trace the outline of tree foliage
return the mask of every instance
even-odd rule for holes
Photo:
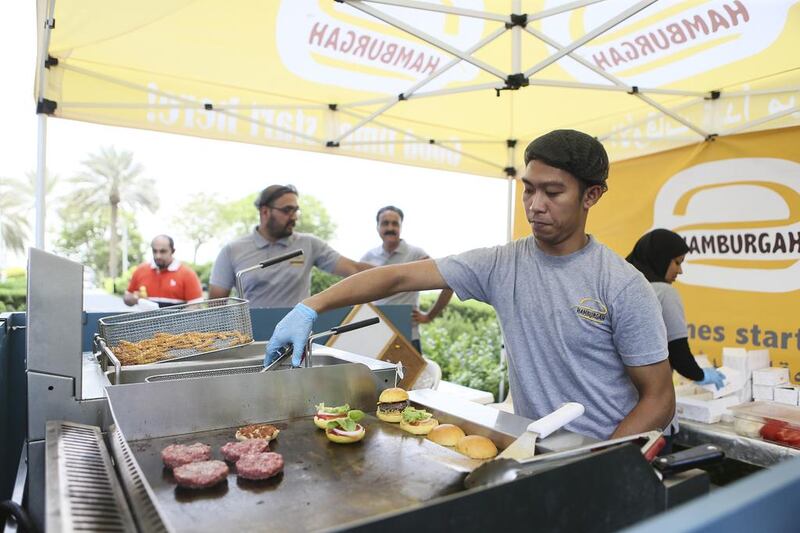
[[[25,244],[29,237],[30,225],[27,218],[27,214],[30,208],[26,206],[23,198],[18,188],[18,182],[9,178],[0,178],[0,238],[2,246],[15,252],[22,253],[25,249]]]
[[[180,214],[174,218],[173,224],[181,234],[189,238],[193,245],[193,263],[197,263],[197,254],[200,247],[216,237],[219,227],[220,212],[223,206],[214,196],[204,193],[198,193],[191,196],[188,201],[182,208]]]
[[[59,212],[63,221],[62,228],[55,246],[56,252],[71,258],[95,270],[99,277],[107,277],[112,275],[108,270],[110,253],[109,222],[110,213],[108,209],[92,210],[85,210],[74,204],[68,204]],[[122,213],[120,224],[127,225],[128,237],[128,260],[130,265],[137,265],[142,261],[144,256],[145,244],[141,235],[136,228],[134,217],[131,213]]]
[[[502,346],[502,338],[494,309],[488,305],[476,302],[462,302],[454,298],[436,320],[420,327],[420,334],[423,353],[438,364],[442,370],[442,379],[472,388],[491,392],[498,401],[503,401],[498,397],[500,381],[505,379],[506,371],[505,365],[501,365],[500,354]],[[436,296],[426,294],[421,297],[421,308],[428,308],[432,306]]]
[[[71,207],[101,214],[107,212],[107,231],[109,243],[107,247],[108,258],[107,271],[112,278],[117,277],[119,270],[119,237],[117,229],[121,212],[131,216],[143,208],[155,213],[158,208],[159,203],[154,180],[141,176],[145,168],[140,164],[134,162],[132,152],[124,151],[117,152],[114,147],[102,147],[98,153],[89,155],[82,163],[84,169],[69,181],[77,187],[69,196],[68,202]],[[95,234],[99,231],[106,233],[106,228],[95,228]]]

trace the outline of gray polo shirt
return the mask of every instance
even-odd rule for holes
[[[382,245],[376,248],[370,250],[361,258],[361,262],[367,263],[374,266],[381,266],[399,264],[411,262],[428,258],[428,254],[420,248],[410,245],[402,238],[397,248],[391,253],[385,251]],[[419,292],[411,292],[399,293],[374,302],[379,305],[412,305],[415,309],[419,307]],[[420,338],[418,324],[412,324],[412,339],[416,340]]]
[[[224,246],[214,264],[210,279],[211,284],[227,289],[235,288],[235,273],[257,264],[262,261],[299,249],[303,250],[303,255],[278,264],[244,274],[242,278],[243,297],[249,300],[251,307],[292,307],[310,295],[311,270],[313,266],[332,273],[341,255],[317,237],[310,234],[296,233],[272,243],[263,238],[255,228],[251,234],[240,238]]]
[[[509,374],[515,410],[520,415],[536,419],[548,414],[566,402],[575,401],[585,405],[585,414],[567,426],[571,431],[606,440],[638,402],[638,393],[626,371],[626,367],[652,364],[667,359],[666,335],[657,299],[649,283],[634,267],[593,238],[581,250],[565,256],[550,256],[540,250],[532,236],[497,247],[475,250],[437,260],[438,269],[447,283],[463,301],[470,298],[491,304],[497,311],[509,353]]]
[[[681,298],[677,290],[670,284],[663,282],[652,282],[652,286],[658,298],[661,307],[663,320],[665,324],[667,335],[667,341],[670,342],[677,339],[688,338],[688,331],[686,323],[684,309]]]

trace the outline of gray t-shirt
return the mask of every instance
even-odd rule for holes
[[[668,358],[665,331],[656,297],[650,285],[637,270],[593,237],[583,249],[565,256],[550,256],[541,251],[532,236],[502,246],[475,250],[437,260],[438,269],[447,283],[462,300],[473,299],[492,304],[501,322],[509,355],[509,374],[515,412],[528,418],[537,419],[550,413],[566,402],[574,401],[585,405],[585,414],[567,426],[571,431],[606,440],[638,402],[638,393],[626,372],[626,367],[652,364]]]
[[[663,320],[665,324],[667,335],[667,341],[670,342],[677,339],[688,338],[688,333],[682,301],[677,290],[669,284],[664,282],[652,282],[652,286],[658,298],[661,307]]]
[[[367,263],[374,266],[381,266],[399,264],[411,262],[428,258],[428,254],[420,248],[410,245],[406,241],[401,240],[397,248],[391,253],[386,252],[382,245],[376,248],[370,250],[361,258],[361,262]],[[374,302],[379,305],[411,305],[416,309],[419,305],[419,292],[409,292],[399,293]],[[420,338],[419,333],[419,328],[417,324],[412,324],[412,339],[416,340]]]
[[[303,250],[303,255],[263,269],[249,272],[242,276],[243,297],[249,300],[251,307],[292,307],[310,295],[311,271],[313,266],[332,273],[341,255],[317,237],[310,234],[296,233],[272,243],[262,237],[255,228],[251,234],[240,238],[224,246],[215,260],[209,283],[229,290],[235,286],[235,273],[257,264],[262,261],[299,249]]]

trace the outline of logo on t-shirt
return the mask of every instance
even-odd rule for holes
[[[605,322],[608,313],[608,309],[600,300],[589,297],[583,297],[575,307],[577,315],[583,319],[599,323]]]
[[[171,287],[175,287],[177,284],[176,280],[172,279],[171,281],[170,279],[170,285]]]

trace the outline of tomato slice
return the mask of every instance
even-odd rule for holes
[[[316,416],[321,419],[324,420],[332,420],[336,419],[345,418],[347,417],[347,414],[333,414],[321,413],[317,413]]]

